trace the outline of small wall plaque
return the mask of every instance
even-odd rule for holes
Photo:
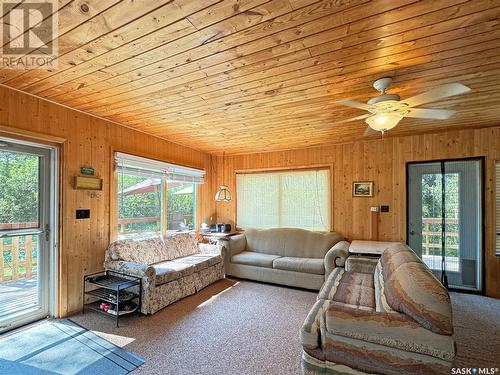
[[[102,190],[102,179],[97,177],[85,176],[79,176],[75,177],[75,189],[90,190]]]
[[[81,169],[81,174],[87,176],[94,176],[95,172],[94,168],[93,168],[90,166],[83,166]]]

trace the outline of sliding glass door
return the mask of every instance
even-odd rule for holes
[[[483,219],[482,204],[482,159],[467,159],[418,163],[411,163],[407,165],[408,244],[423,260],[444,285],[451,288],[482,291],[482,260],[483,248],[482,223]]]
[[[50,246],[51,240],[50,216],[51,188],[51,150],[7,141],[0,139],[0,332],[49,315]]]

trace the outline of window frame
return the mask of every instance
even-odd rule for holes
[[[244,230],[238,225],[237,218],[237,209],[238,205],[237,202],[238,198],[237,193],[237,174],[253,174],[251,173],[259,174],[268,173],[291,172],[296,171],[300,172],[303,171],[328,170],[330,177],[330,226],[329,231],[334,231],[334,164],[312,164],[312,165],[302,166],[273,167],[263,168],[241,169],[234,169],[232,176],[232,184],[234,188],[234,192],[233,196],[234,202],[234,211],[233,221],[235,224],[236,230]]]
[[[119,220],[118,215],[118,193],[119,189],[118,182],[118,166],[114,156],[118,153],[126,153],[126,152],[111,148],[111,156],[110,179],[109,191],[110,195],[109,208],[109,223],[110,227],[109,234],[109,242],[117,241],[119,238],[118,225]],[[200,203],[200,198],[202,195],[202,188],[203,184],[195,184],[195,192],[194,217],[194,229],[189,231],[196,231],[199,227],[201,222],[200,219],[201,208]],[[167,195],[165,188],[165,198],[162,195],[161,230],[161,236],[166,234],[166,228],[168,227],[167,220],[168,215],[167,210],[163,210],[164,198],[165,200]],[[142,158],[149,159],[154,162],[163,162],[177,165],[183,167],[204,170],[204,168],[198,168],[168,161],[163,161],[147,156],[128,153],[127,154]],[[164,184],[166,188],[166,179],[162,184],[162,189]],[[207,182],[205,179],[205,185]]]

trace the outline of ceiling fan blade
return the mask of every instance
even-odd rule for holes
[[[436,109],[414,108],[410,108],[408,113],[404,117],[416,118],[431,119],[444,120],[449,118],[457,112],[452,110]]]
[[[351,100],[342,100],[334,102],[334,105],[343,105],[351,107],[360,109],[367,110],[367,111],[373,108],[373,107],[365,103],[360,102]]]
[[[465,93],[471,90],[470,88],[460,83],[450,83],[435,88],[431,90],[400,101],[407,104],[410,107],[414,107],[423,104],[439,100],[448,97]]]
[[[354,121],[365,119],[373,114],[369,113],[367,114],[366,114],[352,118],[351,118],[344,120],[337,121],[332,124],[332,125],[336,125],[349,122]]]

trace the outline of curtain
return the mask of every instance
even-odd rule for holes
[[[331,226],[331,199],[330,172],[327,168],[318,170],[299,170],[261,173],[236,174],[237,190],[237,226],[243,228],[250,228],[294,227],[320,231],[329,231]]]

